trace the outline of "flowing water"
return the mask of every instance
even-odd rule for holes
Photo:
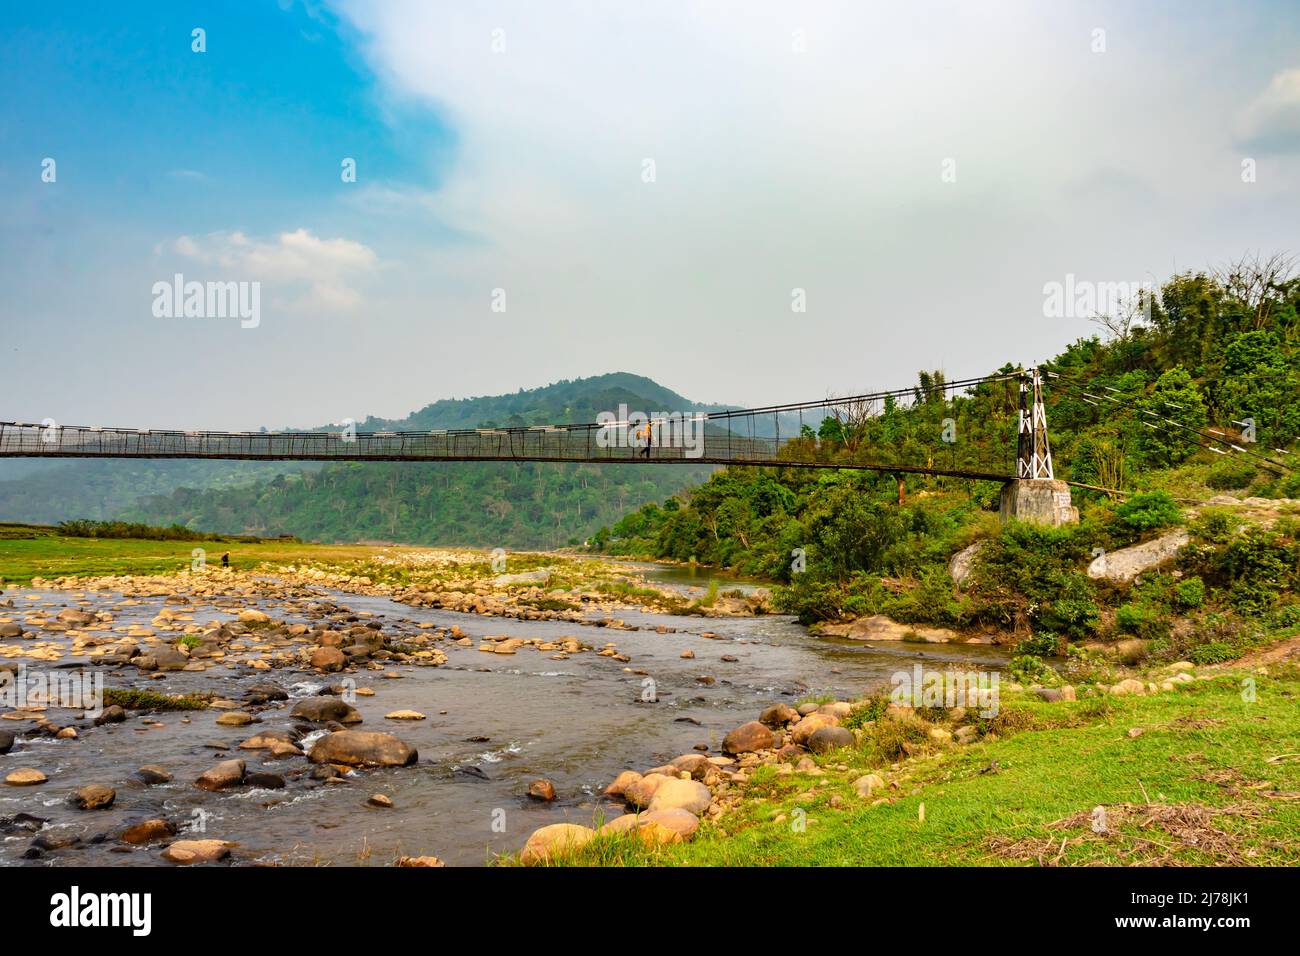
[[[0,819],[24,812],[49,820],[42,833],[81,837],[77,844],[24,861],[32,833],[0,831],[0,863],[36,865],[157,865],[160,846],[126,847],[114,838],[126,823],[161,816],[195,829],[181,836],[235,841],[237,862],[387,864],[400,855],[436,855],[451,865],[480,865],[502,852],[516,852],[535,828],[553,822],[590,823],[623,812],[599,796],[619,770],[654,767],[703,743],[716,754],[726,733],[772,703],[825,694],[849,698],[889,686],[890,675],[919,663],[1001,670],[1006,652],[985,646],[861,643],[813,637],[790,617],[726,618],[676,617],[628,611],[617,616],[642,630],[600,629],[553,621],[528,622],[412,607],[383,598],[322,592],[322,598],[381,621],[387,634],[419,624],[458,625],[467,636],[574,637],[597,647],[611,641],[632,660],[626,664],[585,651],[558,662],[529,646],[508,657],[442,642],[449,662],[441,667],[393,666],[401,680],[365,670],[351,676],[376,692],[355,702],[365,721],[355,729],[393,733],[419,749],[419,761],[413,767],[356,772],[346,785],[326,785],[307,779],[305,758],[264,762],[261,751],[239,751],[237,745],[258,731],[289,729],[292,701],[260,711],[259,723],[240,728],[216,725],[217,710],[154,714],[162,727],[149,727],[135,714],[125,723],[93,727],[70,711],[51,711],[53,722],[79,726],[79,740],[23,739],[0,762],[0,778],[19,767],[37,767],[50,779],[42,787],[0,787]],[[105,683],[171,693],[210,690],[237,701],[251,683],[278,683],[295,698],[315,694],[330,679],[295,670],[235,671],[218,665],[203,673],[173,672],[151,681],[128,666],[106,674]],[[288,779],[287,787],[210,793],[192,786],[199,773],[231,756]],[[91,607],[114,607],[114,624],[150,622],[164,600],[141,598],[137,607],[117,607],[120,595],[86,592]],[[109,810],[81,811],[66,805],[68,793],[91,782],[113,786],[118,798]],[[692,581],[686,568],[651,569],[648,576],[661,585],[705,588],[709,575]],[[168,785],[144,787],[131,776],[144,764],[161,764],[175,777]],[[547,805],[526,798],[527,782],[540,776],[553,780],[559,799]],[[422,711],[429,719],[417,722],[384,720],[384,714],[401,708]],[[253,605],[289,622],[298,619],[277,601]],[[371,794],[387,794],[395,804],[390,810],[366,806]],[[68,592],[24,592],[73,605]],[[210,608],[193,612],[197,621],[230,617]],[[726,578],[721,586],[749,588],[755,583]],[[5,722],[0,729],[20,731],[26,724]],[[657,701],[645,702],[647,677]]]

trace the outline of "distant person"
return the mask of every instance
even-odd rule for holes
[[[223,569],[229,569],[230,565],[229,554],[230,553],[226,552],[222,555],[221,561],[221,565]]]
[[[639,433],[644,443],[643,448],[641,453],[643,457],[649,458],[652,446],[652,426],[650,421],[647,421]]]

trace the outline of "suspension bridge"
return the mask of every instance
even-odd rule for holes
[[[1043,382],[1061,377],[1033,367],[955,381],[938,379],[905,388],[757,408],[702,412],[605,413],[592,423],[395,431],[359,431],[350,426],[336,430],[232,432],[61,425],[49,419],[39,423],[0,422],[0,457],[56,458],[463,462],[528,462],[767,466],[867,470],[900,476],[914,475],[1003,482],[1003,514],[1058,524],[1076,519],[1067,483],[1054,477]],[[926,435],[890,433],[891,412],[924,405],[934,427]],[[1067,381],[1060,382],[1061,391],[1093,405],[1124,404],[1111,394]],[[1262,456],[1198,430],[1191,440],[1217,452]],[[1146,426],[1173,433],[1190,427],[1147,411]],[[972,433],[987,440],[961,440]],[[989,406],[998,410],[989,421]]]

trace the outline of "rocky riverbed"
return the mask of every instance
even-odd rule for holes
[[[100,675],[112,705],[99,714],[29,694],[0,705],[0,863],[36,865],[122,865],[375,863],[434,858],[455,865],[483,864],[499,853],[516,853],[543,827],[619,817],[625,795],[607,789],[628,765],[677,769],[654,810],[710,813],[694,783],[717,788],[752,758],[724,752],[724,738],[771,702],[860,696],[918,660],[997,670],[1005,653],[981,646],[925,647],[813,637],[786,616],[743,616],[740,605],[712,616],[658,614],[654,606],[551,594],[542,582],[476,591],[426,591],[336,578],[297,568],[263,576],[222,573],[44,582],[0,594],[0,667],[52,687],[56,675]],[[573,608],[537,606],[546,600],[563,600]],[[665,827],[688,825],[674,812]]]

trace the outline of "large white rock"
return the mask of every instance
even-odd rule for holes
[[[1087,568],[1088,577],[1120,583],[1129,582],[1145,571],[1155,567],[1175,556],[1191,539],[1186,529],[1176,529],[1147,542],[1099,555]]]

